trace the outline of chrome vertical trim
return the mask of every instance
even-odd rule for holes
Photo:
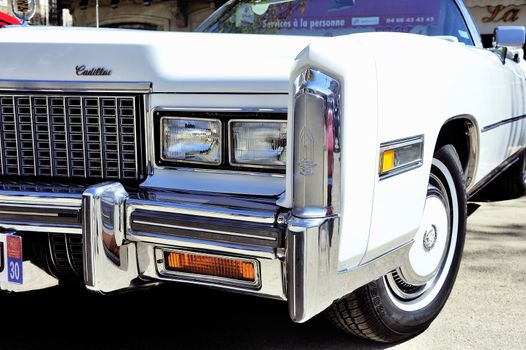
[[[85,101],[83,96],[79,97],[80,102],[80,106],[82,134],[82,145],[84,157],[83,161],[84,165],[84,178],[87,178],[88,176],[87,168],[89,163],[87,157],[88,159],[88,153],[86,141],[86,120]]]
[[[13,118],[15,129],[15,133],[14,131],[16,143],[17,161],[17,172],[19,177],[21,175],[20,166],[20,159],[21,161],[20,152],[20,144],[18,135],[19,131],[19,120],[18,111],[16,110],[16,106],[19,105],[15,102],[16,96],[14,95],[12,96],[13,106]]]
[[[105,134],[104,129],[105,122],[104,119],[103,108],[101,102],[101,98],[97,96],[97,104],[99,119],[98,117],[99,141],[100,151],[101,171],[101,175],[104,179],[105,175],[105,170],[106,172],[105,165],[106,160],[105,158],[106,152],[105,152],[103,135]]]
[[[317,70],[307,68],[296,80],[294,86],[294,135],[293,186],[293,215],[297,217],[308,218],[324,217],[328,215],[338,215],[340,211],[340,198],[341,186],[340,182],[341,168],[341,106],[340,101],[341,85],[339,81]]]
[[[52,155],[54,151],[54,141],[53,139],[55,130],[52,130],[51,121],[50,119],[52,115],[51,112],[50,102],[50,98],[46,97],[46,107],[47,111],[46,115],[48,132],[48,141],[50,156],[50,170],[51,176],[55,176],[55,168],[54,161]]]
[[[135,177],[139,179],[139,165],[138,167],[139,161],[138,157],[139,155],[139,151],[137,147],[135,149]],[[134,117],[134,118],[133,124],[134,134],[137,139],[137,117]],[[136,102],[137,102],[135,98],[132,100],[133,104],[134,116],[136,113],[137,109]],[[122,130],[118,135],[122,136]]]
[[[91,290],[103,293],[108,293],[127,288],[133,285],[133,281],[138,277],[137,253],[135,243],[123,244],[125,225],[125,203],[129,195],[120,183],[104,183],[90,187],[83,192],[82,207],[83,212],[84,276],[86,287]],[[114,253],[116,247],[119,251],[118,255]]]
[[[36,137],[35,132],[35,122],[34,117],[33,102],[34,96],[30,96],[28,97],[29,101],[29,115],[31,128],[32,140],[33,161],[34,163],[33,172],[34,176],[37,176],[37,169],[39,165],[38,166],[37,159],[37,152],[35,142]]]
[[[64,97],[62,97],[64,109],[64,114],[63,112],[65,124],[64,122],[65,137],[66,143],[65,141],[66,150],[67,172],[69,178],[71,175],[71,170],[72,166],[70,156],[69,135],[69,130],[70,126],[69,121],[67,107],[67,99],[64,95]]]

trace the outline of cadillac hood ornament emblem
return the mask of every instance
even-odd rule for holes
[[[11,4],[12,12],[22,23],[26,23],[30,21],[34,16],[36,12],[36,0],[12,0]]]
[[[300,145],[298,159],[299,157],[299,170],[301,175],[306,176],[312,176],[315,168],[317,164],[313,161],[314,145],[314,138],[310,129],[305,125],[300,132],[300,139],[299,143]]]
[[[109,76],[112,74],[112,70],[108,69],[104,67],[97,67],[89,68],[85,66],[87,65],[77,65],[75,68],[77,77],[78,76]]]

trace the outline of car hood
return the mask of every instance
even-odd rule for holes
[[[108,29],[33,27],[14,27],[0,29],[0,45],[2,49],[2,63],[0,67],[0,80],[108,82],[150,82],[154,92],[229,92],[238,93],[260,92],[287,93],[290,70],[296,56],[311,42],[322,38],[291,36],[156,32]]]

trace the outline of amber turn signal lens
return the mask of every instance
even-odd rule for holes
[[[253,262],[237,259],[216,257],[207,255],[200,255],[191,253],[175,252],[165,252],[165,265],[167,270],[172,271],[219,277],[255,282],[255,267]]]
[[[382,173],[384,173],[389,171],[393,169],[395,164],[395,150],[388,150],[383,153],[382,166]]]

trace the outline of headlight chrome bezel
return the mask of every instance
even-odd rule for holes
[[[187,108],[182,109],[174,108],[157,108],[153,112],[154,129],[153,127],[154,138],[160,138],[154,140],[155,150],[154,158],[156,166],[162,169],[167,169],[215,171],[226,171],[246,173],[255,173],[281,175],[285,173],[285,166],[266,166],[237,164],[231,161],[231,140],[232,138],[230,128],[232,122],[244,121],[258,123],[258,122],[283,123],[287,123],[287,113],[285,109],[273,110],[247,109],[226,110],[212,109],[210,110],[198,108],[194,110]],[[221,141],[220,154],[221,160],[220,164],[179,160],[164,157],[164,133],[163,120],[168,119],[173,119],[188,120],[219,121],[221,128]]]

